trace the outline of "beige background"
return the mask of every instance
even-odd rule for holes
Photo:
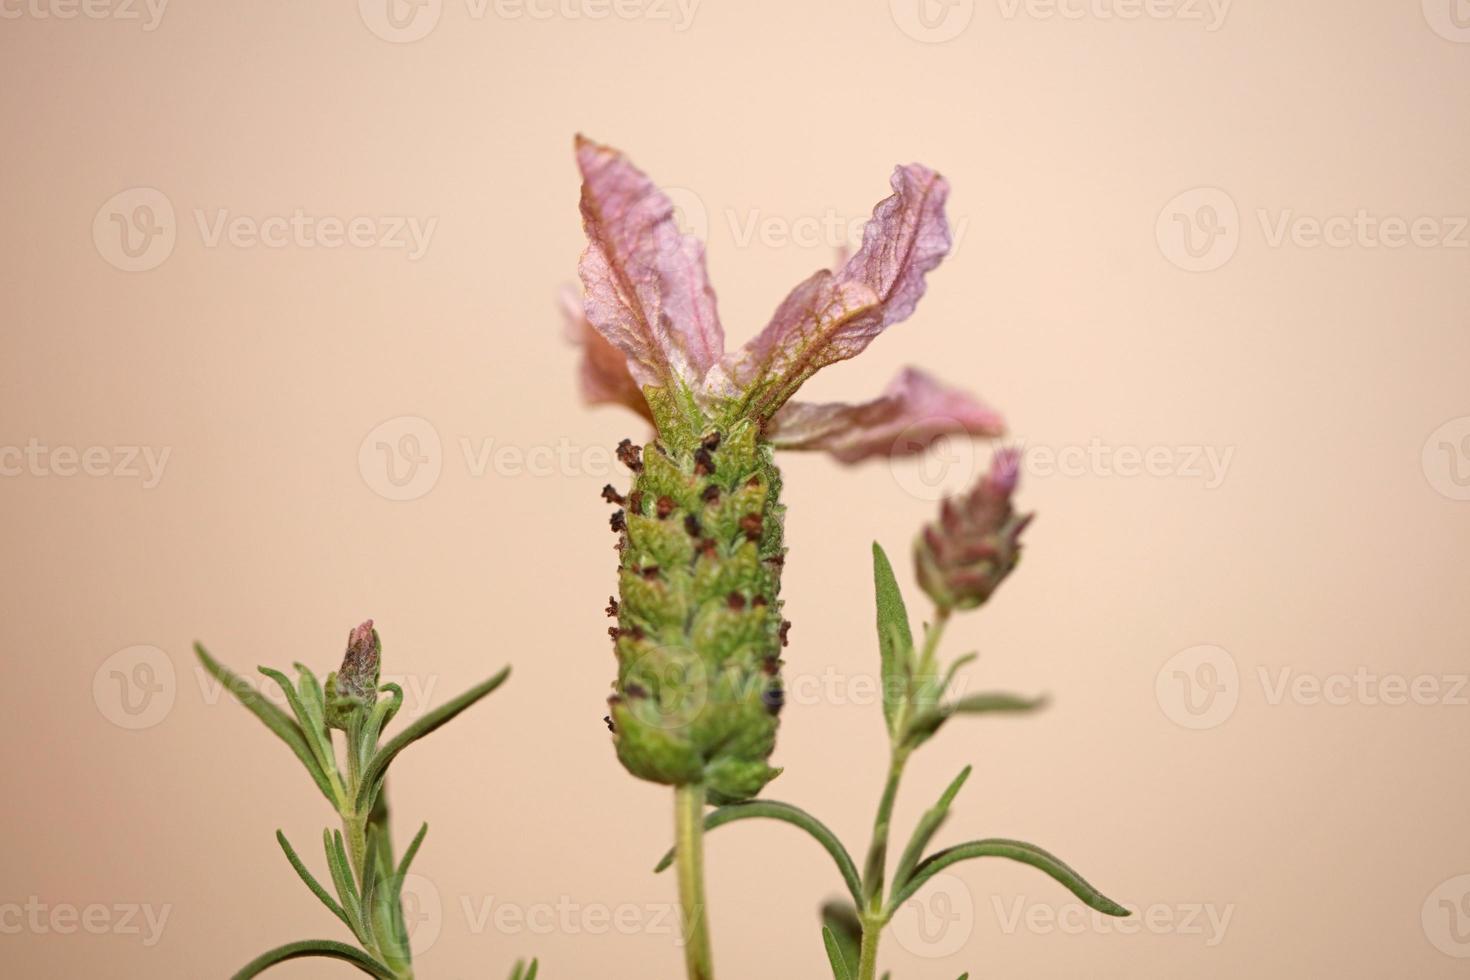
[[[821,263],[882,195],[892,164],[916,158],[949,176],[958,244],[915,318],[812,385],[812,396],[867,398],[904,362],[926,365],[992,399],[1031,449],[1022,501],[1039,512],[1024,565],[986,612],[957,621],[948,653],[983,652],[969,684],[1052,694],[1044,716],[953,725],[915,760],[898,815],[903,832],[963,763],[977,770],[941,840],[1020,835],[1057,851],[1112,895],[1147,912],[1135,935],[1096,927],[1050,879],[1002,861],[965,864],[928,909],[931,941],[889,934],[883,958],[897,977],[1445,977],[1463,975],[1470,950],[1466,779],[1470,432],[1465,94],[1470,77],[1470,10],[1452,0],[1137,5],[957,0],[919,13],[908,1],[703,0],[693,11],[637,0],[598,20],[597,0],[503,4],[433,0],[395,30],[380,3],[169,4],[155,23],[147,7],[4,0],[0,39],[3,525],[0,972],[13,977],[221,977],[270,944],[344,933],[295,880],[271,837],[282,826],[307,854],[329,813],[286,750],[193,670],[188,644],[201,637],[229,664],[336,664],[349,626],[375,616],[394,672],[438,703],[508,661],[517,672],[501,693],[399,759],[392,787],[400,838],[425,818],[433,826],[418,863],[422,977],[502,977],[516,955],[541,954],[548,979],[676,977],[680,966],[666,913],[674,882],[648,871],[670,836],[669,796],[617,767],[600,716],[611,669],[601,609],[614,578],[604,504],[608,447],[640,429],[629,416],[580,408],[553,300],[581,249],[572,132],[620,144],[708,231],[711,270],[733,339],[753,333],[788,287]],[[879,787],[880,709],[860,696],[875,667],[867,547],[875,536],[901,557],[939,486],[959,486],[975,460],[954,446],[947,468],[839,467],[823,459],[787,457],[791,697],[769,795],[807,805],[860,851]],[[824,854],[791,828],[745,824],[710,838],[714,935],[721,977],[816,978],[825,971],[814,910],[839,884]],[[304,230],[263,246],[248,230],[296,211],[312,221],[366,219],[363,242],[324,249]],[[374,445],[407,435],[430,461],[401,502]],[[404,217],[434,225],[421,255],[377,242]],[[146,219],[160,231],[130,260],[112,216]],[[1312,222],[1361,212],[1335,246],[1312,246]],[[1154,475],[1119,473],[1114,453],[1158,447]],[[348,976],[345,965],[281,967],[279,977]],[[113,906],[169,913],[151,946],[146,922]],[[154,482],[126,447],[169,457]],[[96,902],[95,936],[67,919]],[[1418,217],[1418,243],[1381,245]],[[89,476],[57,448],[93,451]],[[46,462],[15,464],[33,439]],[[1072,462],[1048,474],[1042,449]]]

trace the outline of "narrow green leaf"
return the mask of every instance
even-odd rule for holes
[[[206,670],[246,708],[258,718],[289,747],[302,763],[323,794],[335,806],[337,802],[332,787],[309,745],[303,732],[296,722],[246,681],[212,658],[201,644],[196,643],[194,647],[196,655]]]
[[[1032,711],[1045,707],[1049,699],[1045,695],[1029,698],[1007,693],[990,692],[966,696],[948,706],[951,713],[964,714],[973,714],[997,712],[1008,713],[1019,713]]]
[[[883,710],[890,735],[896,733],[897,714],[906,694],[913,647],[913,641],[906,607],[890,563],[881,545],[874,541],[873,548],[876,618],[883,688]]]
[[[895,889],[900,889],[912,873],[929,842],[947,817],[949,809],[957,794],[971,773],[972,767],[966,766],[949,785],[935,805],[922,816],[896,867],[893,879]]]
[[[515,963],[510,980],[535,980],[539,967],[539,961],[533,958],[528,967],[523,961],[519,960]]]
[[[388,683],[378,689],[389,694],[389,698],[381,698],[375,703],[365,730],[365,742],[375,746],[383,730],[391,721],[401,706],[404,698],[402,689],[398,684]]]
[[[834,976],[834,980],[852,980],[852,975],[834,934],[830,928],[823,926],[823,941]]]
[[[284,945],[259,956],[233,975],[232,980],[249,980],[273,966],[292,959],[316,956],[339,959],[350,963],[363,972],[381,980],[395,980],[395,974],[387,967],[363,951],[339,942],[328,940],[305,940]]]
[[[399,865],[390,875],[390,879],[385,885],[386,890],[377,898],[385,906],[381,909],[373,909],[378,919],[389,924],[394,936],[401,948],[408,949],[411,942],[402,917],[402,888],[410,867],[427,833],[428,825],[424,823],[407,848]]]
[[[493,691],[504,682],[512,670],[508,665],[494,676],[415,720],[379,749],[363,775],[356,805],[359,812],[367,808],[375,796],[379,784],[388,766],[399,752],[452,719],[464,710]]]
[[[764,817],[786,822],[804,830],[817,840],[833,859],[856,905],[862,905],[862,886],[856,867],[850,855],[832,831],[814,817],[792,805],[775,801],[756,800],[718,807],[705,817],[704,830],[708,832],[726,824],[741,820]],[[671,865],[674,859],[674,850],[670,849],[655,867],[655,873],[662,872]]]
[[[844,900],[834,900],[824,904],[820,912],[825,933],[830,933],[848,973],[855,977],[859,969],[861,954],[862,926],[854,907],[851,903]]]
[[[406,877],[407,873],[426,835],[428,828],[426,821],[412,840],[405,852],[396,872],[396,878],[401,889],[401,881]]]
[[[276,835],[278,842],[292,866],[307,886],[329,910],[351,929],[352,924],[342,906],[336,901],[307,869],[282,831],[278,829]]]
[[[340,831],[324,829],[323,839],[324,849],[336,890],[342,906],[347,914],[349,925],[360,942],[366,945],[370,939],[362,907]]]
[[[329,733],[323,725],[319,725],[289,679],[284,673],[269,667],[261,666],[257,668],[260,673],[274,681],[280,686],[289,704],[296,716],[299,726],[306,736],[319,764],[324,772],[336,770],[336,761]]]
[[[1024,713],[1043,708],[1047,702],[1046,696],[1027,698],[1012,694],[992,692],[966,696],[956,701],[928,709],[920,713],[909,726],[907,744],[912,748],[922,744],[935,734],[955,714]]]
[[[978,659],[978,652],[969,652],[959,657],[949,665],[943,679],[940,690],[941,696],[950,689],[959,670]]]
[[[324,693],[320,683],[313,672],[302,663],[297,662],[292,665],[298,671],[298,681],[297,690],[303,706],[309,713],[315,726],[322,731],[326,730]]]
[[[975,858],[995,856],[1008,858],[1040,869],[1055,879],[1091,908],[1110,916],[1124,917],[1130,914],[1128,910],[1105,896],[1062,861],[1044,850],[1025,842],[1003,839],[986,839],[958,845],[935,853],[919,864],[910,878],[896,893],[889,903],[890,913],[902,906],[930,877],[958,862]]]

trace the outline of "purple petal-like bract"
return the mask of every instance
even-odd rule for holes
[[[567,340],[583,349],[578,379],[581,394],[586,404],[614,404],[623,405],[651,421],[651,414],[645,397],[629,371],[627,358],[598,333],[587,320],[580,297],[568,288],[561,297]]]
[[[895,193],[878,204],[864,231],[862,247],[835,273],[820,271],[802,283],[783,301],[768,326],[727,363],[725,370],[738,388],[754,391],[751,413],[768,418],[818,369],[860,353],[881,331],[910,315],[925,289],[924,276],[939,263],[950,248],[950,237],[943,207],[949,188],[942,177],[919,164],[897,167],[891,181]]]
[[[617,151],[578,136],[575,153],[583,176],[581,211],[589,243],[578,267],[585,290],[585,313],[590,324],[627,358],[630,371],[638,386],[665,387],[675,382],[696,390],[708,369],[722,356],[724,343],[713,292],[706,277],[703,244],[678,230],[671,201]]]
[[[788,402],[772,419],[765,434],[777,448],[827,451],[843,463],[854,463],[873,457],[895,457],[920,453],[941,436],[954,433],[996,437],[1005,433],[1005,423],[1000,414],[965,392],[944,385],[916,368],[905,368],[879,398],[859,404]]]

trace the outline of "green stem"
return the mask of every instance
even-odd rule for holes
[[[866,860],[863,881],[864,908],[858,910],[861,915],[881,909],[888,843],[892,813],[908,752],[896,749],[891,758],[886,784],[875,816],[873,834]]]
[[[342,814],[344,834],[346,837],[349,856],[356,877],[360,895],[365,893],[368,881],[369,869],[365,868],[366,852],[366,817],[356,814]]]
[[[912,692],[900,707],[892,747],[887,779],[874,821],[873,835],[866,861],[863,879],[863,907],[858,910],[862,926],[861,954],[858,980],[872,980],[876,975],[877,955],[881,932],[887,922],[883,896],[892,813],[904,769],[911,750],[905,747],[906,727],[912,712]],[[938,647],[950,614],[948,607],[937,607],[933,623],[927,631],[915,675],[921,685],[935,671]]]
[[[684,923],[686,968],[688,980],[713,980],[714,975],[708,930],[708,920],[703,881],[703,827],[705,792],[703,784],[688,784],[675,787],[676,856],[679,893]]]
[[[951,608],[944,606],[937,606],[935,613],[934,622],[926,632],[925,641],[918,668],[918,676],[923,677],[927,676],[934,671],[939,643],[951,614]]]
[[[880,921],[872,919],[865,915],[861,919],[862,931],[858,980],[875,980],[877,968],[877,954],[880,936],[883,925]]]

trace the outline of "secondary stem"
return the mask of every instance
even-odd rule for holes
[[[864,916],[881,910],[887,849],[892,813],[908,752],[896,749],[892,756],[885,786],[875,817],[873,835],[866,861],[863,882],[864,908],[857,911]]]
[[[703,827],[705,792],[702,784],[677,785],[675,792],[676,855],[679,891],[685,934],[685,957],[688,980],[713,980],[714,975],[708,930],[708,920],[703,881]]]
[[[864,907],[858,910],[862,928],[861,948],[858,980],[875,980],[878,949],[882,930],[886,924],[883,893],[892,812],[902,775],[911,749],[905,745],[906,727],[911,711],[912,691],[899,710],[886,783],[875,818],[873,836],[868,853],[863,878]],[[917,667],[915,680],[922,685],[934,672],[939,643],[950,615],[948,607],[938,607],[934,621],[927,631]]]

